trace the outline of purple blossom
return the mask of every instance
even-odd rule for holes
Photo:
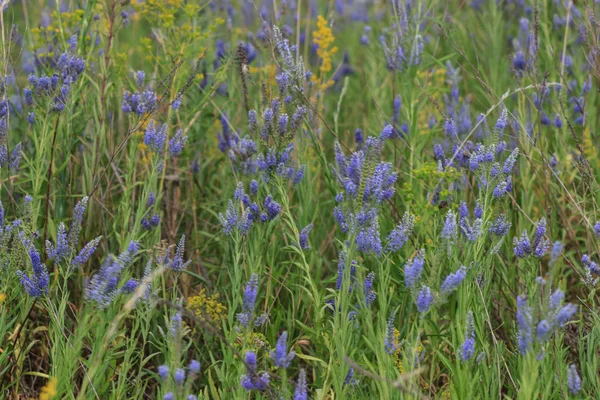
[[[28,250],[33,272],[31,276],[27,275],[20,270],[17,271],[17,274],[20,279],[20,281],[28,295],[34,297],[40,297],[48,292],[49,286],[49,276],[45,264],[42,264],[39,254],[33,245],[31,245]]]
[[[413,230],[415,217],[411,214],[409,212],[405,212],[401,222],[399,223],[397,227],[392,230],[387,239],[388,243],[387,247],[387,251],[391,252],[395,252],[400,250],[408,240],[409,237]]]
[[[574,364],[571,364],[568,369],[567,372],[567,381],[569,390],[571,394],[575,395],[580,392],[581,388],[581,379]]]
[[[184,383],[186,375],[185,370],[182,368],[180,368],[176,370],[174,374],[174,379],[176,383],[176,384],[181,385]]]
[[[299,235],[300,248],[304,250],[311,248],[308,244],[308,236],[310,232],[313,227],[313,224],[308,225],[302,229]]]
[[[389,354],[394,354],[398,349],[396,342],[394,328],[394,322],[395,318],[394,315],[391,315],[388,320],[385,341],[384,339],[385,351]]]
[[[276,367],[287,368],[291,365],[291,361],[294,359],[295,355],[294,351],[287,352],[287,333],[285,330],[280,336],[277,342],[275,350],[271,352],[270,356],[274,363]]]
[[[161,378],[161,379],[165,380],[168,378],[169,374],[169,367],[166,365],[160,365],[158,368],[158,373]]]
[[[269,385],[270,381],[270,377],[268,373],[264,372],[260,374],[257,371],[257,363],[256,354],[251,351],[247,351],[245,357],[246,374],[241,377],[241,384],[244,389],[249,391],[254,390],[264,391]]]
[[[416,304],[418,312],[422,314],[426,313],[429,309],[434,300],[433,292],[431,290],[428,286],[423,286],[416,299]]]
[[[457,271],[448,275],[442,284],[441,289],[441,296],[448,296],[452,292],[457,289],[457,288],[462,282],[466,278],[467,269],[462,265]]]
[[[465,362],[469,360],[473,357],[475,350],[475,335],[474,320],[472,311],[468,311],[467,316],[465,339],[462,345],[460,350],[459,357],[462,362]]]
[[[294,400],[308,400],[308,392],[306,378],[306,373],[304,369],[300,369],[297,383],[295,387],[294,396]]]
[[[410,289],[414,288],[420,277],[423,271],[424,263],[424,250],[420,250],[411,262],[409,259],[405,265],[404,271],[405,281],[405,286]]]

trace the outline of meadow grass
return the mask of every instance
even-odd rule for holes
[[[600,318],[598,305],[600,218],[598,85],[600,81],[600,26],[596,1],[544,0],[330,0],[97,0],[81,1],[5,0],[1,3],[0,199],[0,398],[81,399],[538,399],[597,398],[600,394]]]

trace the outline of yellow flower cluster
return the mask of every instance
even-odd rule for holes
[[[202,7],[198,4],[181,0],[147,0],[147,1],[135,3],[134,6],[139,15],[151,25],[159,30],[160,34],[155,35],[156,39],[145,38],[141,39],[141,46],[146,55],[147,60],[153,61],[153,46],[156,42],[166,51],[165,59],[171,62],[186,57],[196,57],[205,51],[198,45],[220,26],[225,22],[223,18],[215,18],[205,31],[201,29],[197,19]]]
[[[318,47],[317,54],[321,62],[320,71],[320,75],[318,78],[313,75],[313,80],[320,90],[325,90],[333,85],[334,81],[330,79],[324,81],[322,75],[331,71],[332,67],[331,60],[333,55],[337,53],[338,49],[336,46],[332,46],[335,40],[335,38],[330,27],[327,25],[327,21],[322,16],[318,16],[317,25],[317,30],[313,32],[313,41]]]
[[[313,32],[313,42],[318,45],[317,54],[322,62],[320,69],[321,72],[327,72],[331,71],[331,57],[339,51],[336,46],[329,48],[334,43],[335,38],[330,27],[328,27],[327,22],[322,16],[318,16],[317,26],[317,30]]]
[[[182,0],[145,0],[147,1],[135,3],[134,6],[140,14],[153,22],[158,26],[162,28],[174,28],[178,17],[179,13],[184,14],[187,16],[192,16],[198,13],[200,9],[199,4],[186,3]]]
[[[226,306],[219,301],[219,295],[218,293],[208,296],[205,289],[203,287],[197,296],[190,297],[188,300],[188,309],[194,313],[201,321],[210,323],[216,326],[220,326],[220,321],[225,315],[227,311]]]
[[[50,378],[46,384],[41,390],[39,400],[49,400],[58,394],[57,393],[56,387],[57,385],[57,379],[55,378]]]
[[[404,374],[406,371],[403,364],[401,351],[400,344],[400,332],[394,327],[394,343],[396,350],[394,353],[394,362],[397,368],[401,374]],[[422,352],[423,348],[419,345],[415,353],[410,357],[418,356]],[[421,380],[421,385],[423,388],[427,388],[427,384]]]
[[[239,334],[234,343],[236,347],[240,350],[247,350],[258,351],[264,348],[269,344],[264,334],[257,332],[249,332],[244,334]]]
[[[587,124],[583,132],[583,152],[590,164],[596,163],[596,165],[600,166],[600,161],[597,156],[597,152],[596,147],[592,138],[589,127],[588,128]]]
[[[54,11],[51,15],[52,20],[56,22],[56,24],[51,24],[45,27],[40,27],[32,28],[30,31],[32,35],[32,40],[30,48],[34,50],[39,48],[43,48],[45,43],[51,42],[53,38],[61,34],[67,39],[80,28],[83,22],[84,10],[79,9],[72,12],[64,12],[59,14],[58,12]],[[50,52],[51,53],[38,53],[37,56],[41,58],[47,57],[50,58],[54,57],[54,53]],[[83,40],[90,40],[87,37]]]

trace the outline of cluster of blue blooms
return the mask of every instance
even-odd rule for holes
[[[256,111],[250,109],[248,116],[250,137],[246,136],[242,138],[236,133],[231,131],[230,122],[224,113],[221,118],[222,130],[219,134],[219,147],[222,151],[227,153],[235,169],[246,175],[253,175],[258,174],[265,182],[269,182],[274,175],[292,181],[294,185],[300,183],[304,176],[305,166],[295,166],[292,156],[295,144],[291,142],[300,128],[307,109],[303,106],[299,106],[289,122],[288,114],[280,112],[281,104],[278,99],[274,99],[264,113],[264,123],[260,128]],[[253,138],[260,138],[263,144],[261,151]]]
[[[100,241],[101,236],[89,242],[78,252],[76,250],[79,243],[82,221],[88,200],[85,196],[75,207],[71,224],[68,233],[64,222],[59,223],[57,229],[57,239],[55,244],[48,240],[46,242],[46,252],[48,259],[56,264],[65,263],[69,265],[68,271],[82,266],[95,252]],[[48,292],[49,278],[46,265],[41,262],[40,254],[33,243],[38,236],[36,231],[31,235],[27,234],[22,220],[15,220],[12,224],[5,226],[4,221],[4,210],[0,202],[0,232],[1,242],[3,246],[7,245],[12,242],[12,237],[17,237],[28,253],[31,263],[33,274],[29,275],[19,269],[17,273],[26,292],[33,297],[40,297]],[[31,213],[31,205],[32,199],[29,195],[25,197],[26,214]]]
[[[422,285],[419,291],[418,283],[421,281],[425,263],[424,250],[420,250],[412,260],[408,260],[404,268],[405,287],[411,291],[415,297],[415,302],[419,313],[423,314],[427,312],[436,299],[433,292],[430,287],[426,285]],[[441,285],[438,300],[441,303],[445,301],[452,292],[454,292],[465,279],[468,271],[466,267],[462,266],[457,271],[449,273]]]
[[[542,344],[548,341],[554,332],[558,329],[563,327],[573,316],[577,310],[577,306],[570,303],[563,305],[564,298],[564,294],[561,290],[557,289],[544,300],[545,308],[535,311],[529,303],[526,296],[522,295],[517,297],[517,311],[516,316],[518,331],[517,337],[520,353],[525,354],[534,347],[535,342]],[[544,280],[540,278],[540,287],[545,284]],[[543,357],[543,352],[538,355]]]
[[[272,195],[265,196],[262,202],[262,208],[257,200],[259,189],[259,183],[254,179],[250,184],[250,194],[245,194],[243,183],[239,181],[234,194],[234,200],[229,200],[227,209],[224,214],[219,212],[219,219],[222,225],[223,231],[227,236],[236,230],[242,235],[246,235],[252,226],[257,222],[265,223],[271,221],[277,217],[281,210],[281,205],[273,199]]]
[[[130,279],[124,282],[121,282],[124,269],[131,265],[139,249],[139,244],[136,242],[131,242],[125,251],[122,252],[118,257],[108,256],[102,264],[99,271],[95,274],[91,278],[86,291],[86,297],[89,301],[93,301],[100,308],[107,308],[119,294],[134,292],[138,285],[138,281],[134,279]]]
[[[252,326],[260,326],[264,324],[268,318],[267,314],[263,314],[255,318],[254,310],[258,292],[258,276],[253,273],[244,290],[243,305],[242,312],[237,314],[238,321],[244,328],[248,328]],[[267,372],[259,372],[257,365],[257,355],[255,351],[246,351],[244,361],[246,372],[240,377],[241,385],[245,390],[251,391],[253,390],[264,391],[268,389],[270,382],[270,374]],[[288,333],[285,331],[281,333],[274,349],[269,354],[271,360],[276,368],[288,369],[296,355],[294,351],[288,351],[287,345]],[[304,370],[300,370],[298,381],[296,386],[294,399],[302,400],[307,398],[306,375]]]
[[[142,219],[141,222],[142,227],[147,230],[150,230],[157,227],[160,223],[160,217],[157,213],[153,212],[153,208],[156,202],[156,198],[153,192],[150,192],[147,199],[146,204],[146,209],[148,210]]]
[[[337,204],[334,210],[334,216],[342,232],[347,234],[356,241],[357,248],[360,252],[381,255],[383,251],[378,220],[379,216],[379,207],[393,196],[398,173],[393,171],[391,164],[386,162],[377,163],[382,147],[382,140],[369,137],[364,144],[347,158],[338,143],[335,144],[336,174],[338,182],[342,185],[343,191],[337,194],[335,199]],[[387,250],[392,252],[400,250],[406,242],[414,227],[414,217],[407,212],[397,227],[389,234]]]
[[[387,67],[390,71],[403,71],[408,68],[421,64],[424,45],[424,39],[420,32],[423,32],[423,25],[424,14],[416,11],[417,8],[413,6],[412,2],[395,2],[393,11],[398,17],[398,23],[394,25],[387,35],[380,35],[379,41],[383,51]]]
[[[133,92],[133,93],[126,91],[123,96],[122,110],[126,113],[134,113],[141,116],[147,113],[152,113],[155,109],[157,105],[157,94],[148,87],[145,86],[145,80],[146,74],[142,71],[137,71],[135,74],[135,79],[137,91]]]
[[[243,305],[242,312],[237,314],[237,319],[241,326],[245,328],[263,325],[268,319],[268,314],[262,314],[258,316],[255,316],[255,305],[258,293],[258,287],[259,283],[257,274],[252,274],[244,290]]]
[[[187,370],[187,377],[185,368],[178,368],[173,372],[172,376],[176,386],[180,389],[188,382],[192,382],[199,374],[201,369],[201,365],[199,361],[192,359],[189,364]],[[157,372],[162,381],[165,382],[171,377],[171,372],[168,365],[160,365]],[[163,396],[163,400],[176,400],[176,395],[172,392],[168,392]],[[189,394],[186,398],[186,400],[197,400],[197,395]]]
[[[28,79],[30,86],[26,87],[23,92],[23,97],[26,105],[31,106],[36,105],[42,107],[41,101],[49,100],[50,109],[57,112],[63,111],[66,105],[71,88],[85,69],[85,60],[76,55],[77,36],[72,36],[70,40],[70,48],[59,56],[54,66],[55,73],[50,76],[44,75],[38,77],[33,74],[30,75]],[[29,114],[30,123],[35,119],[35,114]]]
[[[8,166],[10,170],[14,173],[18,172],[20,162],[22,155],[22,146],[20,142],[12,149],[9,156],[8,139],[8,125],[7,116],[8,110],[0,106],[0,168],[5,168]]]
[[[523,258],[532,255],[537,258],[543,257],[548,251],[550,247],[550,241],[545,238],[546,232],[546,221],[543,217],[538,223],[534,234],[533,241],[530,241],[526,230],[524,230],[519,238],[513,238],[514,250],[514,254],[519,258]]]
[[[170,138],[167,145],[168,133],[168,126],[167,124],[157,127],[153,119],[146,128],[144,136],[144,143],[150,150],[158,155],[161,161],[167,153],[172,159],[180,155],[188,139],[181,129],[177,130],[174,136]]]

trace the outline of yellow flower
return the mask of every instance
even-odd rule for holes
[[[317,26],[317,30],[313,32],[313,43],[318,44],[317,54],[322,62],[320,69],[321,72],[327,72],[331,71],[331,57],[339,50],[335,46],[330,48],[335,39],[331,29],[327,25],[327,21],[322,16],[318,16]]]
[[[42,400],[49,400],[58,394],[56,388],[57,384],[57,379],[55,378],[50,378],[46,384],[41,390],[40,396],[39,399]]]
[[[335,38],[330,27],[327,26],[327,21],[322,16],[318,16],[317,25],[317,30],[313,32],[313,43],[317,45],[317,54],[321,62],[321,65],[319,69],[320,75],[318,78],[313,76],[313,81],[320,90],[322,91],[332,86],[334,82],[333,80],[323,80],[323,74],[331,71],[332,67],[331,60],[333,55],[337,53],[338,47],[332,46]]]
[[[2,303],[6,298],[6,294],[2,293],[0,293],[0,303]]]
[[[210,296],[206,296],[206,290],[202,288],[197,296],[190,297],[188,300],[188,309],[194,312],[194,313],[201,321],[205,321],[217,326],[220,326],[220,321],[226,313],[227,309],[225,305],[219,302],[219,294],[217,293]]]

